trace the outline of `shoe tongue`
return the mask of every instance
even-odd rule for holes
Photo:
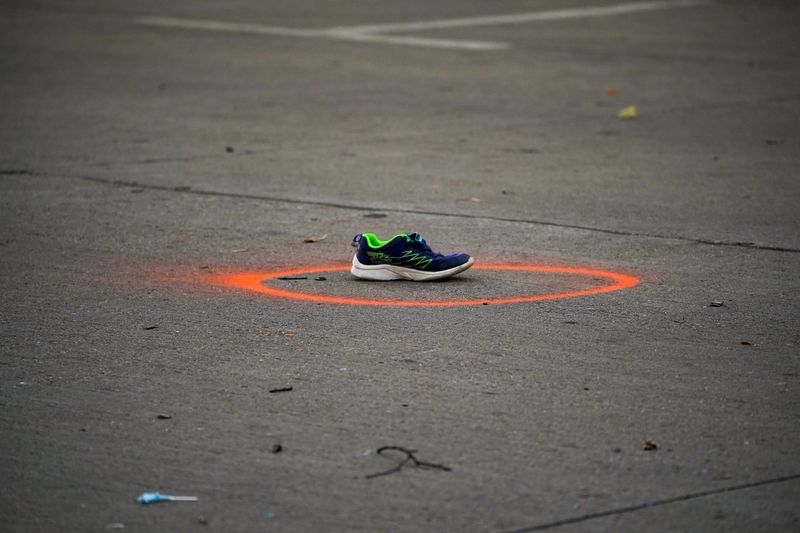
[[[418,248],[429,254],[440,255],[432,251],[430,247],[422,237],[420,233],[416,232],[412,232],[407,234],[407,238],[408,237],[412,243],[417,243]]]

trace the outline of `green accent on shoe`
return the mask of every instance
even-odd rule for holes
[[[418,269],[424,269],[432,262],[432,258],[421,255],[411,250],[405,250],[400,257],[393,257],[387,254],[380,252],[376,252],[366,251],[367,255],[374,261],[377,263],[390,264],[400,266],[412,266]]]
[[[432,261],[432,259],[414,252],[411,250],[407,250],[403,252],[403,260],[408,264],[414,264],[417,268],[422,269],[426,268]]]
[[[380,252],[369,252],[368,250],[367,254],[370,258],[378,262],[388,263],[392,261],[392,257],[384,253]]]
[[[408,240],[409,239],[407,234],[399,234],[385,241],[380,240],[374,233],[362,233],[362,239],[365,239],[368,246],[373,249],[380,248],[386,245],[391,242],[398,237],[403,236]]]

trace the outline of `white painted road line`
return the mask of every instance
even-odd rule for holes
[[[520,24],[524,23],[613,16],[683,7],[694,7],[711,4],[710,0],[662,0],[620,4],[606,6],[568,9],[488,16],[424,21],[401,23],[354,26],[330,29],[372,33],[422,31],[469,27],[497,25]]]
[[[398,23],[337,27],[318,29],[299,29],[255,24],[165,17],[142,17],[137,19],[138,23],[150,26],[211,31],[339,40],[341,41],[469,50],[498,50],[510,48],[507,43],[385,35],[391,32],[409,32],[483,26],[503,25],[612,16],[684,7],[693,7],[710,4],[712,0],[657,0],[595,7],[577,8],[512,14]]]
[[[385,35],[377,33],[351,30],[347,28],[336,28],[315,30],[309,29],[299,29],[244,23],[236,23],[208,20],[150,16],[137,19],[138,23],[149,26],[183,29],[282,36],[293,37],[328,39],[353,42],[370,43],[379,43],[399,45],[470,50],[496,50],[509,48],[507,43],[438,39]]]
[[[436,48],[441,48],[485,51],[490,50],[500,50],[509,48],[508,43],[497,42],[454,40],[402,36],[384,35],[378,33],[351,31],[344,29],[336,29],[326,33],[326,37],[345,41],[371,43],[377,43]]]
[[[236,23],[208,20],[149,16],[138,18],[137,22],[144,25],[161,27],[237,33],[245,33],[297,37],[317,38],[326,37],[328,33],[318,30],[298,29],[243,23]]]

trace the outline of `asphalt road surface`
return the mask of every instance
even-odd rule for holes
[[[298,531],[487,532],[536,531],[797,531],[800,527],[800,51],[800,8],[795,2],[574,0],[444,1],[234,1],[9,0],[0,5],[0,527],[4,531]],[[477,266],[448,282],[358,282],[347,273],[353,234],[370,230],[384,237],[417,230],[439,251],[471,253]],[[199,501],[138,505],[135,497],[149,491],[199,497]],[[619,290],[603,293],[617,274],[637,279]],[[398,306],[397,302],[472,302],[468,305]],[[617,112],[633,104],[639,116],[622,121]],[[278,271],[305,279],[267,279]],[[550,300],[503,303],[550,294]]]

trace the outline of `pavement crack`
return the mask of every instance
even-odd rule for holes
[[[121,165],[142,165],[181,162],[186,162],[203,161],[221,159],[229,159],[233,157],[237,157],[251,155],[257,153],[253,150],[245,149],[238,152],[227,152],[223,154],[208,154],[189,156],[161,157],[140,159],[124,161],[103,161],[91,164],[90,166],[101,168],[106,168]]]
[[[31,174],[28,170],[24,169],[0,169],[0,176],[22,175],[26,175]]]
[[[646,501],[635,505],[588,514],[508,531],[505,533],[525,533],[550,529],[605,517],[635,512],[641,510],[695,499],[704,497],[738,491],[757,487],[800,479],[800,474],[793,474],[775,478],[721,488],[686,494],[679,496],[668,498]]]
[[[741,241],[717,240],[665,234],[631,231],[532,219],[463,213],[452,213],[409,208],[380,206],[368,206],[327,201],[290,198],[274,196],[195,189],[191,188],[144,184],[133,181],[115,180],[92,176],[81,176],[84,180],[107,185],[165,191],[199,195],[307,205],[362,211],[376,211],[479,220],[485,220],[563,228],[615,235],[680,241],[704,245],[732,247],[769,251],[800,253],[800,249]]]

